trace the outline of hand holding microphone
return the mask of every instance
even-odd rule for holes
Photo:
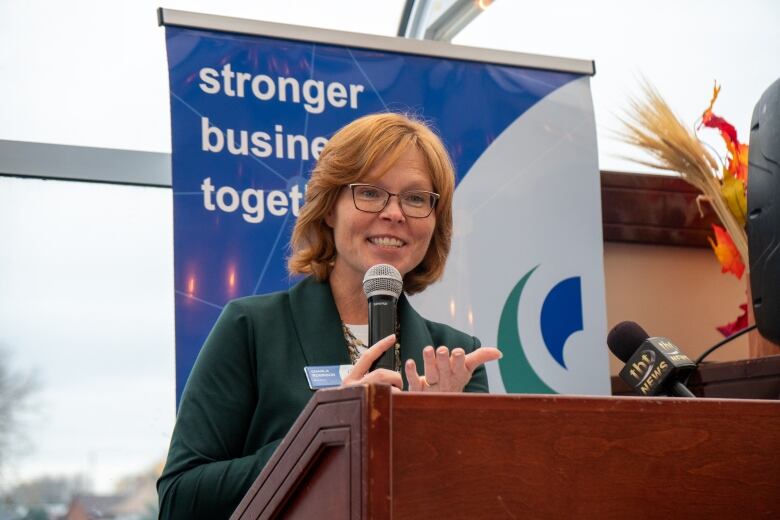
[[[402,380],[400,374],[395,371],[395,335],[397,319],[397,302],[402,290],[403,281],[400,272],[394,267],[388,264],[379,264],[370,268],[366,273],[363,280],[363,288],[368,300],[368,327],[370,348],[362,354],[343,384],[352,384],[374,382],[388,383],[398,388],[402,388]],[[502,355],[498,348],[482,347],[468,354],[461,348],[455,348],[451,351],[445,346],[440,346],[435,350],[431,345],[423,348],[424,376],[419,376],[414,360],[408,359],[404,366],[410,391],[461,392],[469,382],[474,371],[481,365],[489,361],[500,359]]]
[[[393,333],[374,344],[367,350],[363,353],[342,382],[342,386],[359,384],[378,383],[389,384],[393,386],[393,390],[401,391],[403,388],[403,382],[400,373],[393,370],[382,368],[373,369],[372,366],[382,357],[385,352],[393,350],[397,339]]]
[[[368,269],[363,280],[363,289],[368,301],[368,325],[369,345],[373,346],[388,336],[396,333],[397,313],[397,301],[402,291],[403,281],[401,274],[396,268],[388,264],[378,264]],[[395,371],[395,350],[389,347],[371,364],[371,371],[380,368]]]
[[[368,301],[368,323],[369,347],[360,357],[351,370],[348,376],[342,381],[342,385],[373,383],[382,383],[389,384],[399,391],[403,389],[402,377],[395,369],[395,355],[397,311],[397,301],[402,291],[403,282],[400,272],[390,264],[379,264],[368,269],[363,280],[363,289]]]

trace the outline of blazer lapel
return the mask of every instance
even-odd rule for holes
[[[417,367],[418,373],[422,374],[424,369],[422,354],[423,348],[433,344],[433,340],[427,327],[424,319],[414,310],[403,293],[399,299],[398,310],[398,316],[400,324],[400,340],[401,350],[400,354],[402,366],[401,372],[404,383],[404,388],[408,388],[404,367],[405,362],[409,359],[413,359]]]
[[[350,361],[339,316],[328,281],[318,282],[313,277],[308,277],[289,290],[291,314],[307,366],[314,366],[350,364]]]

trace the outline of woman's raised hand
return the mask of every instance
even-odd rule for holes
[[[481,347],[468,354],[461,348],[454,348],[451,353],[445,345],[435,350],[432,346],[423,348],[424,376],[419,375],[414,360],[410,359],[404,364],[410,391],[461,392],[469,382],[474,371],[482,364],[502,358],[502,353],[495,347]],[[372,383],[391,384],[397,392],[403,389],[402,377],[398,372],[382,368],[371,371],[371,366],[386,351],[395,345],[395,335],[393,334],[377,342],[362,354],[349,373],[342,382],[342,386]]]
[[[410,391],[461,392],[469,382],[475,369],[487,362],[499,359],[503,356],[498,349],[493,347],[481,347],[468,354],[461,348],[452,349],[451,355],[447,346],[441,346],[435,350],[431,345],[423,348],[424,376],[418,374],[416,365],[413,359],[406,360],[405,369]]]
[[[389,384],[399,391],[403,390],[403,382],[400,373],[395,371],[381,368],[371,371],[370,370],[371,365],[386,351],[390,348],[394,347],[396,338],[394,333],[377,342],[362,354],[351,370],[349,374],[342,382],[342,386],[370,383],[382,383]]]

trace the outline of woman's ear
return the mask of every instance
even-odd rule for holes
[[[324,221],[328,227],[333,228],[334,228],[334,222],[335,218],[334,213],[334,208],[332,208],[325,216]]]

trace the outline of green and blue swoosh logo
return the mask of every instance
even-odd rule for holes
[[[505,389],[509,393],[557,393],[554,389],[547,385],[530,364],[521,341],[518,320],[519,303],[527,282],[539,266],[537,265],[523,276],[509,294],[501,314],[498,331],[498,343],[504,355],[498,363]],[[576,332],[583,330],[583,319],[581,281],[580,277],[571,277],[558,282],[547,294],[541,307],[539,321],[543,341],[547,351],[557,364],[568,370],[564,358],[564,347],[569,337]]]

